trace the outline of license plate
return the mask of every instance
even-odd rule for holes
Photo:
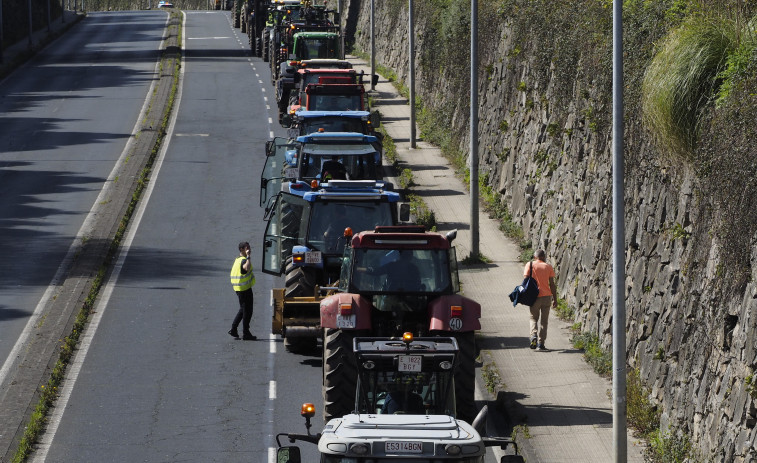
[[[390,441],[386,441],[385,444],[385,453],[423,453],[422,442],[410,442]]]
[[[422,356],[403,355],[398,356],[398,372],[422,372]]]
[[[291,179],[296,179],[298,176],[298,169],[296,168],[289,168],[285,170],[285,172],[286,178]]]
[[[351,315],[345,316],[337,314],[336,320],[337,328],[352,329],[356,328],[356,315]]]
[[[310,264],[320,264],[322,261],[322,253],[319,251],[311,251],[305,253],[305,263]]]

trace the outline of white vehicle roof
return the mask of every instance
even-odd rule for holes
[[[431,457],[441,459],[467,458],[485,455],[485,446],[479,434],[467,423],[446,415],[406,415],[352,414],[329,421],[323,430],[318,445],[319,451],[324,454],[351,456],[358,456],[350,451],[351,445],[358,443],[367,443],[372,456],[385,458],[395,455],[408,459],[427,459]],[[453,455],[447,451],[450,445],[459,447],[459,454]]]

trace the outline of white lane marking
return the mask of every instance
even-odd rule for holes
[[[228,36],[217,36],[215,37],[201,37],[187,38],[187,40],[218,40],[231,38]]]
[[[274,354],[276,354],[277,350],[276,343],[276,336],[272,334],[271,334],[269,338],[269,353]]]
[[[273,123],[273,121],[271,117],[269,117],[268,120],[269,125],[272,125]]]
[[[269,447],[268,452],[268,462],[271,463],[276,463],[277,452],[277,448],[271,447]]]
[[[72,362],[67,370],[58,398],[52,410],[45,432],[33,454],[32,463],[43,463],[51,446],[77,379],[87,355],[93,339],[108,303],[145,211],[159,174],[168,148],[175,125],[181,100],[185,66],[181,66],[180,77],[175,100],[175,107],[172,112],[167,133],[153,168],[153,172],[128,228],[112,273],[105,285],[103,290],[94,309],[94,313],[85,332],[80,340],[79,346]],[[183,11],[183,30],[186,30],[186,15]],[[160,62],[155,66],[158,73]],[[181,48],[186,49],[185,41]],[[142,114],[137,121],[142,121]],[[147,95],[152,95],[152,89]]]
[[[146,98],[134,128],[121,154],[105,182],[92,207],[83,222],[61,263],[38,303],[20,335],[0,369],[0,391],[7,390],[3,386],[7,380],[10,370],[16,366],[21,351],[26,348],[32,333],[43,315],[44,308],[53,296],[72,263],[74,256],[80,252],[84,240],[92,234],[93,224],[96,217],[103,213],[102,210],[107,203],[117,177],[134,145],[140,125],[149,107],[149,98]],[[154,78],[146,95],[153,95],[157,79]],[[155,64],[154,76],[159,76],[159,65]]]
[[[275,136],[274,132],[273,131],[269,131],[269,139],[273,139]]]
[[[269,399],[274,401],[277,397],[276,396],[276,381],[274,380],[270,380],[269,383]]]
[[[267,104],[265,105],[267,110],[270,110],[271,109],[270,105]]]
[[[173,135],[176,137],[209,137],[209,134],[205,133],[178,133]]]

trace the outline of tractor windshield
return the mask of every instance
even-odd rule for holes
[[[358,397],[358,413],[397,414],[426,415],[455,415],[451,388],[453,375],[451,370],[443,371],[410,372],[361,370],[359,374]]]
[[[339,42],[336,35],[331,35],[324,37],[313,37],[301,38],[297,42],[295,53],[300,60],[339,58]]]
[[[302,179],[312,179],[319,178],[323,181],[334,180],[375,180],[378,175],[379,154],[371,144],[356,145],[334,145],[324,144],[322,145],[309,145],[303,148],[303,164],[300,171]]]
[[[413,293],[424,294],[449,292],[451,285],[448,253],[446,249],[391,249],[360,248],[354,249],[353,256],[351,286],[350,292],[380,294]]]
[[[344,201],[332,200],[313,203],[310,224],[308,231],[308,244],[326,254],[333,254],[342,255],[345,245],[344,232],[345,228],[350,227],[354,233],[373,229],[378,225],[384,225],[393,223],[392,212],[392,205],[388,202],[377,202],[373,199],[369,201]]]
[[[320,117],[316,118],[309,118],[305,119],[300,122],[300,134],[309,134],[317,132],[321,129],[325,132],[349,132],[364,133],[364,122],[358,118],[335,117]]]
[[[359,111],[364,110],[363,105],[363,95],[357,93],[352,94],[332,94],[310,95],[307,101],[307,110],[330,111]]]

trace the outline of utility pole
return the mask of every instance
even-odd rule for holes
[[[28,0],[27,5],[28,3],[28,16],[29,34],[28,43],[30,47],[33,45],[33,34],[32,13],[32,4],[31,0]]]
[[[614,0],[613,5],[613,123],[612,132],[613,166],[613,282],[612,286],[613,312],[612,328],[613,336],[613,447],[615,463],[625,463],[627,459],[627,441],[626,420],[627,414],[626,391],[626,322],[625,295],[625,241],[624,218],[624,132],[623,84],[622,1]]]
[[[415,95],[415,65],[414,52],[415,48],[414,43],[414,0],[409,0],[409,28],[408,32],[409,38],[409,88],[410,110],[410,146],[412,149],[416,148],[416,118]]]
[[[373,75],[375,75],[375,10],[375,0],[371,0],[370,9],[370,40],[371,54],[370,58],[371,64],[371,90],[374,91],[375,87],[373,80]]]
[[[470,153],[469,157],[470,179],[470,207],[471,251],[470,255],[471,259],[479,259],[479,178],[478,171],[479,167],[478,156],[478,45],[478,26],[477,22],[478,0],[471,0],[471,35],[470,50],[471,54],[470,61]]]

